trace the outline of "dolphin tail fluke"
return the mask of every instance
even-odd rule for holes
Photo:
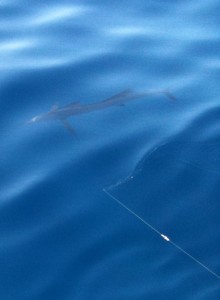
[[[157,94],[162,94],[169,99],[173,101],[177,100],[177,98],[167,89],[163,89],[165,90],[157,90],[149,92],[146,92],[145,94],[148,95],[152,94],[150,95]],[[143,92],[143,97],[144,95],[144,94]]]
[[[76,133],[74,129],[69,122],[65,119],[60,119],[61,122],[68,131],[73,135],[77,134]]]

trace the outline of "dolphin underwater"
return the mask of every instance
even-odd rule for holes
[[[167,97],[172,100],[177,100],[169,91],[165,90],[156,91],[139,93],[134,92],[131,90],[125,90],[106,99],[99,102],[92,103],[86,104],[82,104],[79,102],[73,102],[59,108],[57,104],[53,106],[50,111],[34,117],[25,124],[31,124],[43,121],[56,120],[60,121],[64,126],[71,134],[75,134],[75,130],[68,121],[67,119],[72,116],[91,112],[107,108],[113,106],[124,106],[127,102],[132,100],[137,99],[156,94],[163,94]]]

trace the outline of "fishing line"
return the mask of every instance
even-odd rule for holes
[[[195,262],[218,279],[220,279],[220,276],[193,256],[182,248],[177,244],[173,242],[170,238],[162,233],[157,229],[145,220],[132,210],[124,204],[114,196],[110,193],[104,188],[103,187],[103,192],[107,195],[117,203],[125,209],[143,223],[162,238],[166,241],[170,243],[172,245],[177,249],[187,256],[192,260]]]

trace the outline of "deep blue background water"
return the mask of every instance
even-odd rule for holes
[[[219,98],[220,50],[219,17],[220,5],[217,0],[181,1],[82,1],[1,1],[0,6],[0,129],[0,179],[0,297],[5,300],[46,299],[105,299],[183,299],[216,300],[220,298],[219,281],[176,249],[165,242],[107,196],[102,189],[118,182],[124,182],[111,191],[121,200],[219,275],[220,271],[219,179],[220,175],[219,153],[220,149],[220,115]],[[35,115],[48,111],[56,102],[61,106],[73,101],[90,103],[104,99],[127,88],[138,91],[169,88],[179,99],[174,103],[159,95],[134,101],[123,107],[117,107],[76,117],[70,120],[77,134],[74,138],[59,124],[55,122],[24,126],[25,122]],[[123,181],[129,174],[135,175],[133,180]]]

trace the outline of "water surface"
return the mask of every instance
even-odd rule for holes
[[[4,1],[0,5],[0,81],[0,122],[1,152],[0,171],[0,242],[0,296],[4,300],[47,299],[95,299],[109,300],[114,299],[200,299],[219,299],[219,281],[150,231],[103,193],[102,189],[126,178],[141,166],[141,170],[133,180],[123,185],[117,195],[145,218],[169,235],[180,245],[219,274],[219,190],[218,185],[219,171],[219,93],[220,43],[218,13],[220,8],[218,1],[148,1],[138,0],[102,2],[98,1],[50,1],[46,3],[32,0]],[[178,100],[172,103],[160,94],[128,103],[125,107],[114,107],[101,111],[74,117],[70,121],[77,134],[74,139],[57,121],[26,126],[25,122],[34,116],[49,110],[56,103],[61,106],[73,101],[79,101],[83,104],[101,100],[128,88],[138,91],[169,89],[174,93]]]

